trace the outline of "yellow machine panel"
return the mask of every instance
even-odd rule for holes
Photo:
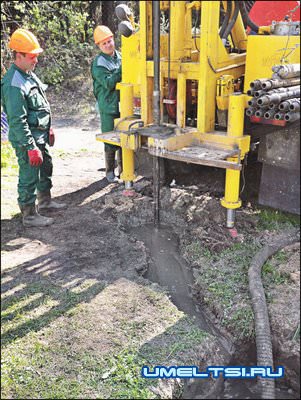
[[[273,73],[271,69],[273,65],[300,63],[300,36],[279,36],[273,35],[269,36],[265,35],[249,35],[247,45],[246,66],[245,73],[244,92],[246,93],[250,87],[250,83],[256,79],[266,78],[270,78]]]

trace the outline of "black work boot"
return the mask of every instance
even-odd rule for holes
[[[39,191],[37,195],[38,201],[38,209],[40,210],[51,209],[56,210],[63,209],[67,207],[67,204],[63,203],[58,203],[51,199],[51,194],[49,189],[48,191],[40,192]]]
[[[114,172],[115,164],[115,150],[114,150],[109,149],[105,151],[105,160],[106,174],[106,178],[109,183],[116,183],[118,182],[118,178],[116,177]]]
[[[26,227],[42,227],[50,225],[54,222],[53,218],[45,217],[40,215],[37,211],[36,205],[34,203],[32,204],[24,205],[20,205],[20,209],[22,214],[23,220],[23,225]]]

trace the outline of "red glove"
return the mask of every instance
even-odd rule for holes
[[[50,128],[49,133],[49,146],[53,146],[55,142],[55,135],[53,129],[54,128]]]
[[[29,162],[31,166],[40,166],[43,162],[43,158],[42,153],[39,148],[35,148],[37,149],[29,150],[28,149]]]

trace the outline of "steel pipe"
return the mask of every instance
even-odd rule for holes
[[[285,79],[289,78],[300,77],[300,64],[287,64],[285,65],[276,65],[272,67],[272,71],[280,78]]]
[[[300,112],[289,112],[284,115],[284,119],[287,121],[292,122],[300,119]]]
[[[249,116],[250,116],[254,115],[257,110],[257,108],[251,107],[249,107],[246,111],[246,115]]]
[[[264,118],[267,119],[273,119],[274,117],[277,112],[277,110],[276,109],[272,109],[267,111],[264,113]]]
[[[276,120],[284,120],[285,113],[277,112],[274,117]]]
[[[260,97],[257,101],[258,106],[262,106],[266,105],[267,106],[272,103],[277,104],[285,100],[297,97],[300,97],[300,87],[294,86],[298,89],[292,89],[283,93],[274,93],[270,95],[266,94],[266,95]]]
[[[264,81],[261,82],[261,89],[265,90],[269,90],[274,88],[287,87],[296,85],[300,84],[300,78],[292,78],[290,79],[282,79],[284,80],[276,79],[272,79]]]

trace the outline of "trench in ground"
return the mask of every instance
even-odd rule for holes
[[[179,241],[177,236],[171,227],[165,225],[155,226],[151,224],[127,228],[128,232],[136,238],[144,243],[150,254],[150,259],[148,270],[145,275],[148,280],[155,282],[167,289],[169,293],[171,301],[177,306],[177,308],[194,319],[199,328],[217,337],[221,346],[229,356],[229,360],[228,365],[235,366],[247,366],[256,365],[256,348],[255,343],[246,343],[238,348],[234,348],[232,343],[210,322],[203,311],[193,298],[192,291],[194,281],[191,269],[179,252]],[[185,380],[183,393],[181,398],[186,399],[200,399],[204,398],[223,399],[229,398],[246,399],[257,399],[261,397],[255,380],[228,379],[222,380],[219,378],[208,393],[208,385],[204,394],[203,379]],[[290,393],[289,388],[278,385],[276,380],[276,398],[281,399],[292,399],[296,398]]]

